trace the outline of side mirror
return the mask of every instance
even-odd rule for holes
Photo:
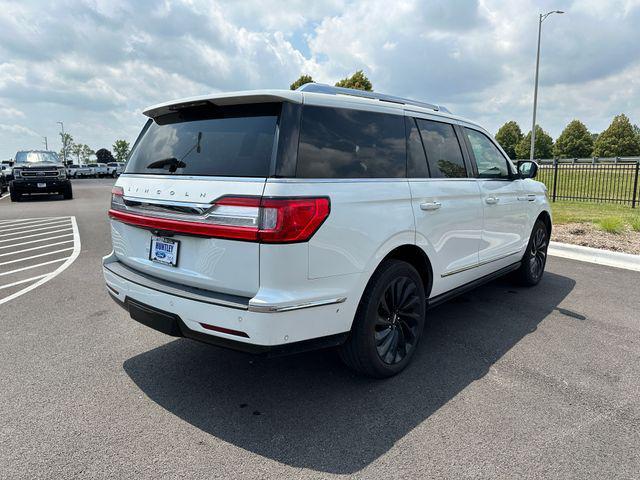
[[[538,170],[538,166],[535,162],[531,161],[519,161],[517,165],[518,171],[522,179],[530,178],[532,179],[536,177]]]

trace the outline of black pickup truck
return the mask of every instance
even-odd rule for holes
[[[57,193],[63,195],[65,199],[72,199],[72,188],[71,183],[67,176],[66,168],[55,152],[49,151],[21,151],[17,152],[13,168],[13,179],[10,184],[10,195],[13,202],[19,201],[22,195],[38,193]]]

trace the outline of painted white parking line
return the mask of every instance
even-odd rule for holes
[[[41,231],[50,230],[57,228],[68,227],[70,226],[70,222],[60,222],[62,223],[55,224],[51,226],[44,227],[26,230],[23,230],[4,234],[0,234],[0,238],[2,238],[14,236],[29,233]]]
[[[9,196],[9,193],[7,193],[5,194],[0,196],[0,200],[1,200]]]
[[[36,218],[24,219],[14,219],[0,220],[0,226],[4,227],[8,226],[12,226],[14,224],[19,225],[23,225],[31,223],[35,223],[43,221],[59,219],[67,219],[70,217],[34,217]]]
[[[73,250],[73,247],[68,247],[70,248],[66,248],[34,255],[4,262],[0,263],[0,266],[2,266],[21,262],[45,256],[54,254],[71,250]]]
[[[35,240],[14,244],[8,245],[11,247],[19,246],[29,244],[36,243],[48,240],[72,236],[74,235],[73,233],[69,233],[69,234],[60,235],[52,237]],[[7,248],[6,245],[5,247],[1,247],[3,248]]]
[[[31,235],[27,235],[19,237],[16,237],[9,239],[0,240],[0,243],[5,243],[23,239],[36,237],[40,236],[44,236],[55,233],[61,233],[67,231],[72,230],[71,226],[68,227],[57,230],[56,230],[49,232],[39,233]]]
[[[72,239],[71,240],[67,240],[48,244],[36,247],[32,247],[25,249],[0,254],[0,257],[9,256],[14,256],[21,253],[42,249],[64,244],[71,243],[75,240]]]
[[[66,223],[70,223],[68,219],[61,219],[50,222],[46,222],[26,225],[27,226],[22,226],[10,228],[4,228],[4,226],[0,226],[1,227],[0,232],[4,233],[6,232],[25,231],[29,231],[34,228],[39,227],[44,228]]]
[[[0,305],[1,305],[29,292],[59,275],[73,263],[78,257],[81,251],[81,241],[75,217],[65,217],[70,219],[72,227],[72,233],[54,236],[37,240],[32,240],[15,244],[11,244],[10,247],[46,241],[72,236],[73,240],[66,240],[46,245],[50,247],[57,244],[73,242],[71,255],[65,258],[42,263],[25,267],[7,272],[3,272],[0,276],[10,275],[35,268],[44,267],[59,264],[53,271],[40,275],[24,279],[20,279],[10,283],[0,285],[0,290],[2,290],[20,285],[28,285],[6,297],[0,299]],[[16,257],[10,257],[11,261],[20,259]],[[16,256],[16,251],[7,253]],[[28,248],[18,252],[33,250]],[[41,246],[32,248],[38,250]]]
[[[51,260],[53,261],[44,262],[39,264],[33,265],[28,266],[6,272],[2,272],[0,273],[0,277],[5,276],[32,269],[64,261],[69,257],[64,257],[66,258]]]
[[[50,274],[42,274],[44,275],[40,275],[25,279],[8,284],[0,286],[0,290],[12,287],[40,279],[42,279],[48,275]],[[0,304],[4,303],[5,300],[8,301],[9,297],[6,298],[8,299],[4,299],[0,300]]]

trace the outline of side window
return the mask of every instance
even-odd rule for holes
[[[429,178],[429,173],[425,153],[420,134],[415,119],[411,117],[405,117],[406,124],[407,144],[407,176],[411,178]]]
[[[454,128],[451,124],[444,123],[421,119],[417,119],[417,121],[424,146],[431,175],[432,178],[467,178],[467,173],[461,149]]]
[[[296,175],[300,178],[397,178],[406,176],[406,146],[404,116],[345,109],[310,106],[304,106],[302,114]]]
[[[489,138],[481,132],[466,128],[465,131],[469,140],[477,166],[479,178],[509,178],[509,170],[507,160]]]

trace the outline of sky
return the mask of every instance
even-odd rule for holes
[[[634,124],[640,121],[640,0],[509,0],[368,0],[364,1],[254,0],[163,0],[12,1],[0,0],[0,160],[12,158],[17,150],[43,148],[46,135],[51,150],[60,150],[59,120],[76,141],[95,148],[110,147],[119,137],[134,142],[144,122],[144,107],[172,99],[215,92],[264,88],[286,88],[302,73],[313,75],[314,80],[330,84],[362,68],[377,91],[444,105],[454,113],[475,120],[494,133],[507,120],[516,120],[526,134],[531,122],[538,14],[558,9],[567,13],[548,17],[543,24],[538,113],[538,123],[555,138],[570,120],[580,118],[592,132],[604,131],[615,114],[626,113]]]

